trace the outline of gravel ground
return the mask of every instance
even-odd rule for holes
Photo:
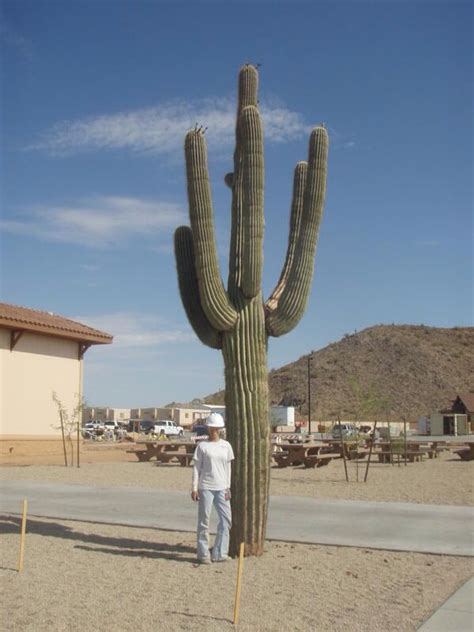
[[[1,547],[0,582],[3,631],[86,632],[100,630],[129,631],[220,631],[231,630],[238,561],[199,567],[194,564],[195,548],[194,535],[159,530],[44,519],[28,520],[24,568],[22,573],[16,573],[19,539],[19,519],[4,516],[0,521]],[[413,632],[425,618],[473,574],[473,560],[464,558],[273,542],[268,542],[263,558],[247,558],[244,563],[239,630],[251,632],[283,631],[368,632]]]
[[[232,621],[237,562],[195,567],[195,535],[160,530],[46,519],[28,520],[24,572],[16,573],[19,540],[19,519],[6,516],[0,518],[1,553],[0,576],[2,619],[1,631],[79,631],[105,630],[124,631],[216,631],[233,629]],[[243,631],[401,632],[413,631],[473,574],[473,559],[466,558],[287,543],[268,541],[264,557],[245,559],[239,629]],[[362,483],[365,465],[359,464],[359,483],[355,464],[349,463],[350,483],[345,482],[343,463],[337,459],[322,469],[272,468],[271,493],[351,500],[396,501],[434,504],[473,505],[474,462],[464,463],[448,452],[439,459],[399,467],[375,463],[371,467],[367,484]],[[120,446],[95,447],[84,452],[80,468],[55,465],[0,466],[0,480],[24,480],[105,486],[142,486],[173,490],[190,490],[191,468],[137,461]]]
[[[450,452],[441,453],[440,458],[401,466],[371,463],[367,484],[363,482],[366,462],[359,463],[359,482],[357,482],[357,466],[352,462],[348,463],[350,483],[346,483],[342,459],[332,460],[327,467],[316,469],[306,469],[302,467],[272,468],[271,479],[271,494],[308,496],[316,498],[419,503],[474,506],[474,462],[464,462]],[[191,483],[191,469],[172,464],[168,465],[157,465],[156,461],[138,463],[135,457],[116,446],[105,446],[84,452],[81,468],[57,465],[0,466],[0,480],[33,480],[74,484],[123,486],[141,486],[172,490],[189,490]]]

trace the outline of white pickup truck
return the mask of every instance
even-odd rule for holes
[[[167,436],[183,436],[184,430],[182,427],[177,425],[174,421],[168,420],[155,421],[153,433],[159,435],[164,433]]]

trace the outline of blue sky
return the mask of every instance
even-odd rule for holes
[[[306,156],[309,128],[324,121],[330,133],[329,177],[325,213],[321,229],[313,288],[306,314],[296,329],[285,337],[269,340],[269,366],[274,369],[339,339],[343,335],[378,323],[419,324],[447,327],[472,324],[472,4],[459,2],[210,2],[2,2],[2,100],[1,301],[55,312],[114,334],[114,345],[88,350],[85,361],[85,398],[91,404],[129,407],[158,405],[206,395],[224,386],[221,354],[201,345],[188,325],[178,292],[172,244],[174,228],[188,222],[183,147],[185,132],[197,122],[206,126],[222,277],[227,278],[230,198],[222,177],[231,169],[237,72],[244,62],[260,63],[260,101],[264,119],[266,160],[264,286],[267,297],[277,281],[285,257],[293,167]]]

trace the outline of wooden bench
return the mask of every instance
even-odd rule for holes
[[[426,452],[428,455],[429,459],[438,458],[439,454],[444,451],[448,450],[448,448],[446,447],[431,447],[427,448]]]
[[[146,450],[128,450],[125,452],[130,453],[135,455],[139,461],[146,461],[150,460],[150,456]]]
[[[158,463],[170,463],[173,459],[177,459],[180,465],[184,467],[190,465],[193,458],[193,454],[186,453],[177,451],[165,451],[156,456]]]
[[[319,468],[328,465],[333,458],[332,456],[326,455],[309,455],[304,457],[303,464],[305,468],[315,468],[315,467]]]
[[[455,450],[454,453],[458,455],[463,461],[469,461],[474,460],[474,452],[473,445],[470,446],[459,450]]]
[[[376,451],[372,454],[377,454],[379,462],[384,463],[391,463],[391,455],[394,462],[398,462],[404,461],[405,457],[405,452],[393,451],[392,453],[386,450],[381,451]],[[412,463],[416,461],[422,461],[426,453],[424,450],[407,450],[406,455],[407,460]]]
[[[175,449],[171,450],[169,446],[162,450],[155,449],[150,445],[146,450],[129,450],[126,452],[134,454],[140,462],[150,461],[152,458],[156,458],[158,463],[168,463],[175,459],[184,467],[190,465],[193,458],[193,453],[180,451]]]
[[[282,452],[277,452],[272,454],[272,456],[276,463],[279,468],[283,468],[288,466],[290,464],[289,457],[289,453],[286,451],[280,451]]]

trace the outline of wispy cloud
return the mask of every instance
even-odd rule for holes
[[[156,107],[93,117],[72,121],[62,121],[50,128],[35,142],[30,145],[28,149],[44,150],[54,155],[66,155],[84,151],[114,150],[125,149],[135,152],[163,155],[170,155],[182,150],[184,134],[197,123],[208,128],[206,135],[210,149],[230,146],[234,142],[235,122],[235,105],[232,100],[223,98],[189,102],[179,101],[167,102]],[[267,141],[280,143],[297,139],[308,132],[310,125],[304,121],[299,113],[291,111],[282,105],[270,103],[261,107]]]
[[[438,247],[442,244],[439,240],[431,239],[432,240],[429,239],[425,240],[416,240],[414,241],[414,245],[419,247],[430,248]]]
[[[96,264],[90,264],[84,263],[79,265],[79,267],[83,270],[87,272],[95,272],[98,270],[99,266]]]
[[[111,348],[117,349],[134,348],[145,348],[156,347],[163,344],[186,343],[194,338],[193,334],[190,329],[180,328],[168,328],[158,317],[141,313],[127,312],[117,312],[108,314],[88,316],[83,314],[73,319],[97,329],[112,334],[114,338]]]
[[[333,126],[329,125],[327,127],[331,141],[331,148],[339,150],[353,149],[359,147],[359,143],[354,139],[352,134],[350,134],[336,130]]]
[[[110,247],[122,244],[134,236],[144,236],[153,238],[168,237],[176,226],[186,220],[186,215],[183,209],[177,204],[166,202],[145,200],[136,198],[110,196],[108,197],[98,197],[66,205],[51,207],[38,207],[27,209],[13,219],[0,220],[0,228],[7,232],[32,236],[49,241],[63,242],[94,247]]]
[[[34,49],[32,41],[23,36],[14,28],[12,24],[5,20],[3,16],[2,22],[0,25],[0,40],[5,47],[12,50],[22,59],[26,61],[31,61],[35,57],[33,53]]]

